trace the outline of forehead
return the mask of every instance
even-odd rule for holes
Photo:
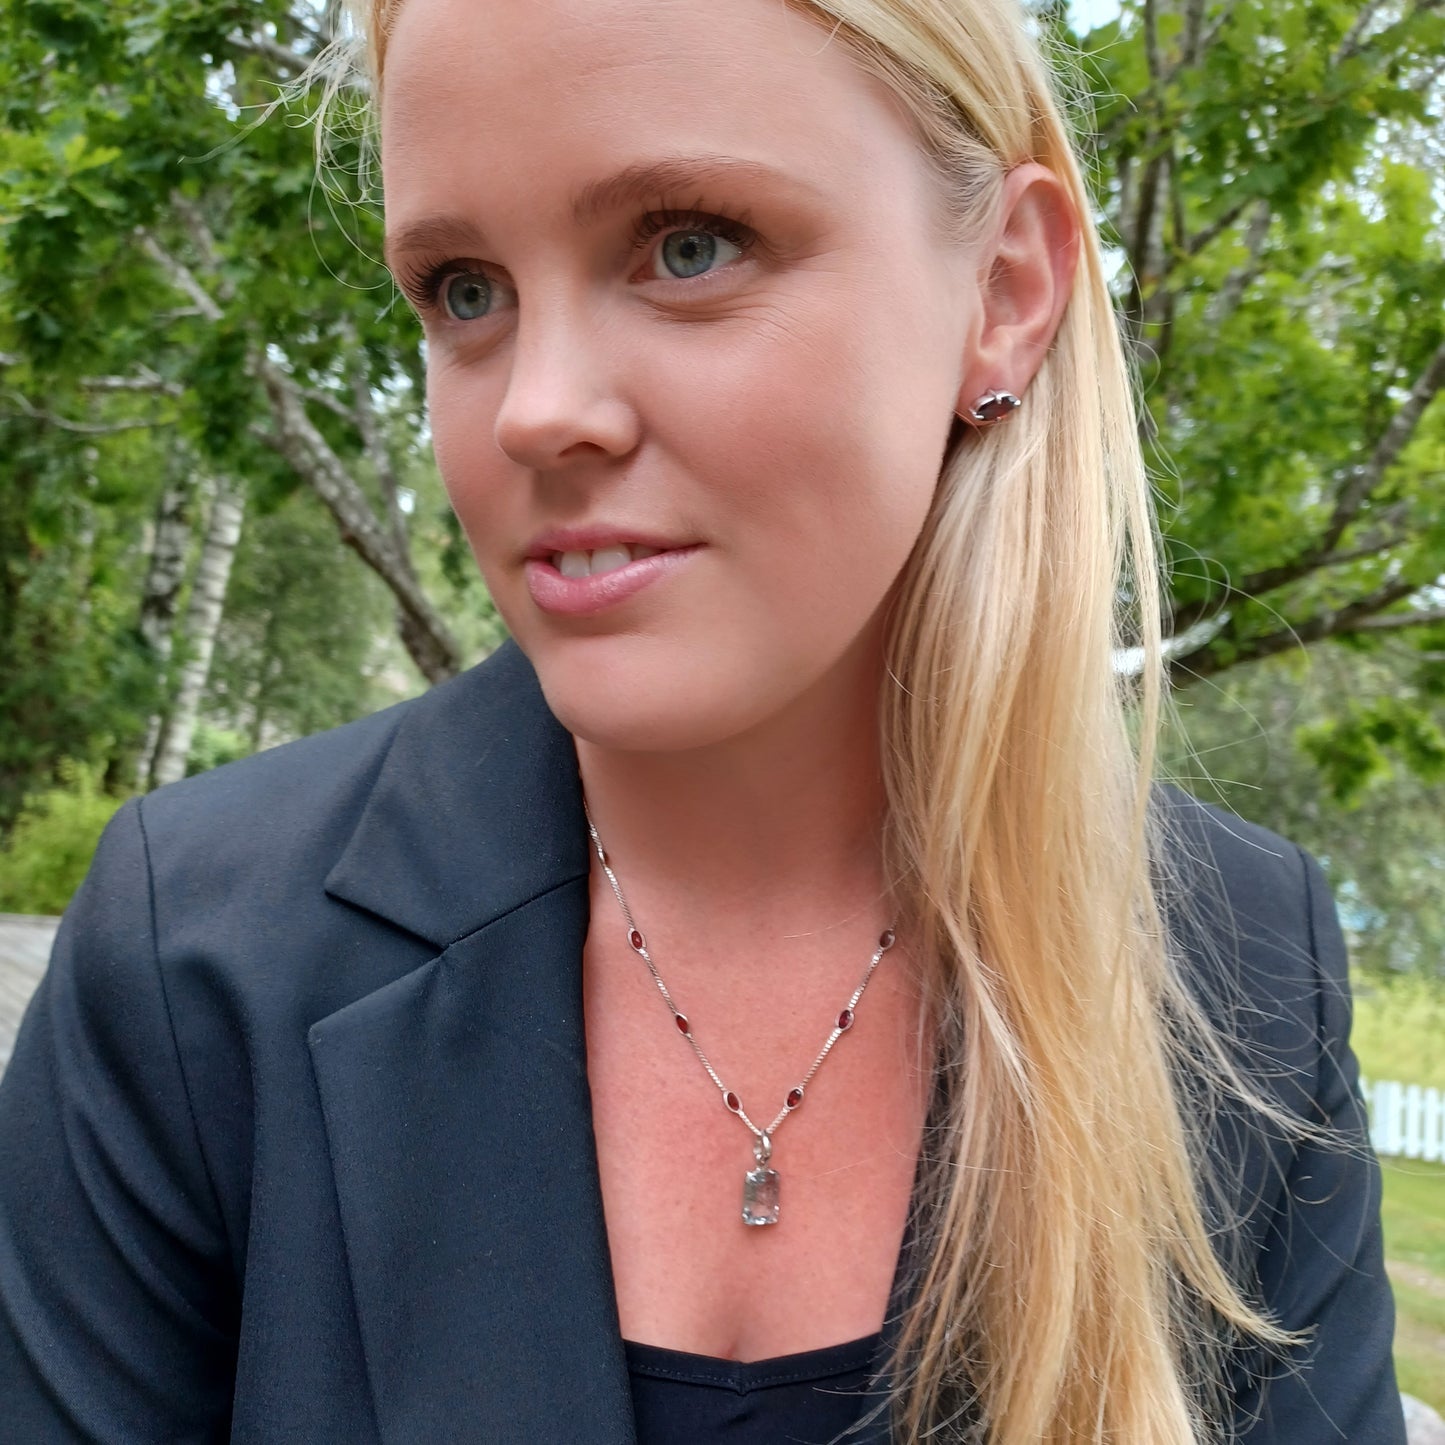
[[[432,211],[484,197],[489,205],[525,201],[535,209],[565,190],[569,195],[605,172],[667,154],[731,154],[804,175],[821,191],[847,190],[869,174],[896,173],[916,149],[908,118],[885,85],[863,71],[848,48],[784,0],[404,0],[388,48],[381,110],[382,154],[389,210]]]

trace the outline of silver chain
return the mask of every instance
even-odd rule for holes
[[[789,1092],[780,1111],[766,1127],[759,1127],[747,1114],[738,1095],[723,1082],[697,1041],[688,1018],[678,1007],[655,965],[643,935],[636,923],[584,799],[584,813],[593,845],[625,920],[629,946],[642,958],[678,1029],[688,1041],[702,1066],[722,1096],[725,1107],[745,1124],[758,1141],[755,1147],[760,1164],[765,1164],[771,1152],[771,1137],[785,1118],[801,1106],[808,1086],[840,1037],[853,1026],[855,1011],[882,957],[895,943],[897,926],[891,926],[882,934],[857,986],[840,1012],[835,1025],[804,1076]]]

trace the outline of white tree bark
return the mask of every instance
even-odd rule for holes
[[[159,503],[151,552],[141,600],[138,627],[155,661],[158,673],[163,675],[172,653],[174,632],[191,536],[190,505],[194,489],[193,477],[188,471],[166,483]],[[136,790],[147,792],[165,714],[159,710],[151,716],[136,768]]]
[[[151,778],[153,786],[160,786],[184,776],[200,702],[208,678],[232,564],[241,533],[244,511],[244,492],[234,483],[224,480],[217,484],[183,631],[183,655],[175,698],[158,745]]]

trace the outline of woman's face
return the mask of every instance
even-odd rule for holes
[[[926,517],[981,312],[975,259],[942,236],[940,190],[899,107],[826,30],[774,0],[405,0],[388,51],[381,118],[389,261],[426,324],[430,416],[441,474],[494,599],[564,725],[601,747],[675,749],[713,744],[760,726],[818,690],[877,678],[882,609]]]

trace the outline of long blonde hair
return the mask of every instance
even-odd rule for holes
[[[945,460],[930,517],[908,565],[894,605],[881,727],[890,806],[889,862],[923,939],[930,1032],[938,1039],[936,1099],[915,1206],[921,1261],[895,1359],[894,1427],[900,1441],[980,1438],[996,1445],[1078,1442],[1191,1445],[1211,1438],[1223,1409],[1226,1351],[1239,1339],[1279,1346],[1290,1339],[1259,1312],[1212,1243],[1204,1206],[1223,1194],[1207,1176],[1201,1121],[1187,1105],[1227,1092],[1261,1106],[1181,978],[1154,886],[1161,851],[1150,835],[1154,739],[1163,692],[1158,578],[1149,488],[1138,444],[1134,396],[1082,175],[1048,68],[1018,0],[792,0],[887,83],[908,107],[947,192],[960,240],[988,225],[1006,171],[1027,159],[1043,163],[1065,182],[1085,235],[1073,292],[1052,349],[1009,423],[982,433],[958,428]],[[374,85],[383,74],[388,33],[403,0],[362,0],[354,5]]]

